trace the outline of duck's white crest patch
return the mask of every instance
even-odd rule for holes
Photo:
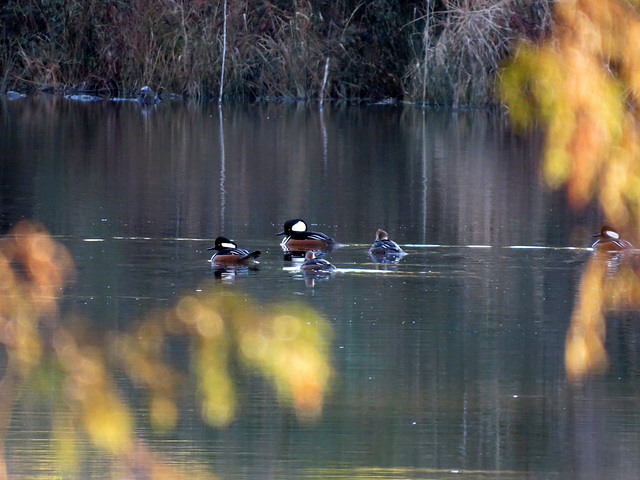
[[[222,242],[221,245],[223,248],[227,248],[232,249],[236,247],[236,245],[232,243]]]
[[[307,230],[307,226],[305,222],[301,220],[292,225],[291,230],[295,232],[303,232]]]
[[[615,239],[619,239],[620,237],[618,233],[614,231],[610,230],[606,230],[605,232],[608,237]]]

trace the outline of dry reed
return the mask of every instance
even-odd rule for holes
[[[423,103],[486,103],[492,93],[492,75],[510,47],[511,38],[520,34],[532,36],[532,30],[549,28],[551,0],[463,0],[398,2],[393,0],[317,2],[292,0],[274,3],[258,0],[235,2],[192,0],[92,0],[86,3],[75,0],[28,1],[10,0],[0,7],[0,65],[2,89],[35,90],[44,88],[86,90],[121,95],[135,92],[145,84],[156,90],[177,93],[189,97],[238,98],[321,98],[365,99],[402,98]]]
[[[442,9],[436,10],[433,2],[426,2],[426,9],[413,21],[416,29],[413,35],[414,62],[410,64],[404,78],[408,99],[422,104],[450,104],[454,106],[486,104],[496,102],[495,77],[501,63],[511,51],[513,42],[517,38],[528,38],[533,41],[537,41],[548,33],[551,23],[551,2],[524,0],[449,0]]]

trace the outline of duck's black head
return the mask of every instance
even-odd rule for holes
[[[293,219],[285,222],[283,231],[276,235],[288,235],[294,232],[302,232],[307,231],[307,225],[305,221],[301,219]]]
[[[209,247],[207,250],[218,250],[238,248],[235,242],[227,238],[222,236],[218,236],[215,240],[214,245],[213,247]]]

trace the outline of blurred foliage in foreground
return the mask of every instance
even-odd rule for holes
[[[640,237],[640,7],[638,3],[619,0],[575,0],[555,2],[554,28],[550,36],[538,48],[525,43],[520,46],[512,64],[505,69],[501,85],[512,119],[521,126],[528,126],[538,119],[546,131],[546,149],[543,170],[544,179],[553,187],[567,186],[570,204],[581,208],[596,197],[608,222],[618,229]],[[629,255],[614,257],[598,254],[591,258],[584,272],[567,339],[566,366],[570,377],[579,378],[589,372],[605,368],[607,359],[604,344],[605,329],[604,317],[608,309],[627,307],[640,308],[640,287],[639,270]]]
[[[631,251],[616,254],[597,252],[590,258],[582,275],[577,299],[572,315],[570,328],[567,337],[565,356],[566,371],[571,379],[580,379],[590,373],[603,371],[607,366],[608,360],[604,345],[606,329],[605,316],[608,311],[631,309],[640,310],[640,279],[638,275],[637,252]]]
[[[144,472],[144,478],[183,478],[182,474],[164,463],[136,437],[132,412],[110,372],[124,369],[134,384],[146,388],[152,427],[164,431],[173,428],[178,420],[178,401],[190,390],[195,391],[202,408],[202,417],[211,426],[224,427],[234,419],[237,404],[232,370],[241,365],[260,373],[273,383],[281,401],[292,404],[299,421],[311,422],[320,415],[331,371],[328,358],[329,325],[313,311],[300,305],[284,305],[266,312],[249,304],[245,298],[228,292],[183,297],[171,310],[150,315],[129,333],[96,333],[85,321],[59,318],[56,301],[64,285],[73,275],[73,263],[67,251],[42,229],[30,223],[23,223],[0,241],[0,341],[8,355],[0,386],[0,443],[3,447],[19,391],[28,386],[29,391],[38,391],[52,399],[52,444],[63,471],[73,471],[81,459],[80,446],[86,437],[113,457],[114,470],[126,478],[131,471]],[[182,372],[168,362],[170,344],[183,343],[191,354],[191,372]],[[0,454],[0,478],[6,478],[4,459]],[[188,477],[198,477],[192,465]]]

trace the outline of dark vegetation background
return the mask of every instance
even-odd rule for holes
[[[553,0],[431,0],[415,1],[381,0],[294,1],[232,0],[224,1],[188,0],[9,0],[0,5],[0,90],[90,92],[117,95],[132,94],[145,84],[158,91],[177,93],[190,98],[218,97],[222,81],[224,98],[256,99],[275,98],[396,99],[428,104],[458,105],[495,103],[495,72],[520,38],[537,43],[550,29]],[[223,49],[225,53],[223,79]]]

